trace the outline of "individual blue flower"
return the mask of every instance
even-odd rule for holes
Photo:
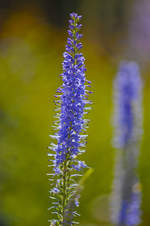
[[[81,175],[77,173],[86,167],[85,163],[79,159],[79,155],[84,152],[83,148],[85,147],[87,135],[85,133],[89,121],[84,116],[91,107],[85,105],[91,104],[90,103],[87,98],[90,91],[87,90],[90,82],[86,80],[85,75],[86,70],[85,65],[85,59],[83,55],[80,51],[82,47],[80,40],[82,36],[79,32],[81,27],[80,20],[82,17],[75,13],[70,13],[69,28],[68,32],[69,36],[67,40],[66,49],[63,55],[64,59],[62,66],[63,66],[63,72],[61,75],[63,82],[62,86],[57,91],[56,100],[55,102],[57,106],[56,112],[56,121],[53,126],[56,131],[56,134],[50,136],[55,139],[57,143],[52,143],[49,148],[55,153],[53,154],[49,153],[50,161],[52,162],[53,170],[52,176],[53,186],[50,193],[53,201],[52,204],[53,212],[55,215],[53,222],[54,225],[71,225],[75,224],[74,217],[77,215],[75,207],[79,205],[77,191],[78,185],[76,182],[77,177]]]

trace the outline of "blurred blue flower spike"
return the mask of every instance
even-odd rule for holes
[[[79,159],[79,155],[84,152],[83,148],[85,147],[87,135],[86,134],[86,129],[88,126],[88,119],[86,119],[84,115],[88,112],[90,101],[88,101],[88,94],[92,93],[86,89],[90,86],[90,81],[86,81],[85,74],[86,70],[84,62],[85,60],[80,50],[82,47],[80,40],[82,36],[79,32],[81,25],[79,22],[82,17],[75,13],[71,13],[70,15],[68,35],[69,33],[69,37],[67,40],[66,50],[63,55],[64,59],[63,64],[63,73],[61,74],[63,82],[62,86],[57,91],[56,100],[55,102],[57,106],[56,111],[56,121],[53,126],[56,131],[54,135],[51,135],[51,138],[55,138],[56,142],[51,144],[49,148],[54,153],[49,153],[48,155],[52,164],[53,169],[50,180],[53,187],[50,192],[50,197],[52,201],[50,209],[54,219],[50,221],[52,225],[61,225],[65,226],[69,225],[73,225],[77,223],[74,218],[79,215],[76,210],[79,205],[79,184],[75,182],[81,174],[82,169],[87,167],[85,163]]]
[[[114,95],[115,102],[114,125],[116,133],[115,132],[114,146],[118,148],[117,153],[116,169],[115,174],[114,184],[112,198],[112,220],[115,225],[122,226],[135,226],[139,225],[140,221],[140,213],[141,193],[140,189],[136,190],[135,189],[140,183],[136,172],[138,159],[139,146],[139,142],[141,137],[142,131],[142,110],[141,106],[142,92],[142,81],[141,81],[139,68],[137,63],[133,62],[122,62],[114,84],[115,96]]]
[[[115,96],[114,95],[115,103],[115,112],[114,125],[116,129],[115,144],[116,148],[124,148],[130,144],[139,140],[139,135],[141,135],[141,124],[142,120],[141,115],[141,96],[142,84],[140,76],[140,73],[138,65],[134,62],[122,62],[114,84]]]

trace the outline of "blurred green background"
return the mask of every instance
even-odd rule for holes
[[[109,218],[109,209],[108,202],[113,179],[115,152],[111,145],[113,134],[112,121],[113,103],[113,91],[112,86],[119,62],[123,59],[127,49],[129,34],[129,24],[131,17],[133,7],[137,1],[119,0],[95,0],[91,1],[87,0],[52,0],[38,0],[26,1],[9,0],[0,2],[0,118],[0,226],[47,226],[50,215],[47,210],[49,205],[48,192],[50,187],[46,173],[48,172],[47,147],[51,141],[48,135],[52,133],[51,126],[53,124],[54,108],[54,97],[56,90],[61,83],[59,75],[62,70],[61,63],[67,35],[68,18],[68,14],[73,11],[77,11],[83,15],[83,31],[84,35],[83,42],[84,47],[83,52],[86,58],[87,78],[92,81],[92,87],[93,93],[91,97],[93,104],[92,110],[89,115],[91,122],[88,131],[89,139],[88,137],[87,151],[84,158],[88,165],[92,167],[94,171],[90,178],[86,181],[84,189],[82,193],[80,209],[81,216],[80,221],[80,226],[111,226]],[[149,103],[150,97],[150,82],[148,66],[148,57],[146,62],[139,58],[144,84],[143,97],[144,131],[140,153],[138,170],[140,177],[142,188],[142,221],[141,226],[146,226],[150,225],[150,197],[149,193],[150,189],[150,154],[149,150],[150,142],[150,107]],[[131,58],[134,60],[133,53]]]

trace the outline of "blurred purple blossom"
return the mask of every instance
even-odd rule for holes
[[[138,65],[134,62],[122,62],[120,66],[119,71],[115,80],[114,86],[115,94],[114,99],[115,97],[115,104],[114,125],[116,129],[115,144],[116,147],[123,148],[131,142],[133,142],[137,139],[137,135],[141,134],[141,125],[137,122],[141,120],[141,94],[142,82],[140,77],[140,73]]]
[[[142,110],[141,106],[142,88],[142,81],[140,77],[140,73],[138,65],[136,62],[122,62],[120,66],[119,71],[116,77],[114,85],[115,95],[114,94],[115,102],[115,115],[114,119],[115,133],[115,147],[118,148],[116,158],[117,156],[115,176],[113,187],[112,200],[112,222],[119,226],[137,226],[140,222],[140,217],[141,213],[140,211],[141,195],[140,191],[135,190],[136,185],[140,183],[136,172],[139,149],[139,142],[141,138],[142,126]]]

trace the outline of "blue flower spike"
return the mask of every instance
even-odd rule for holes
[[[86,70],[85,65],[85,59],[83,55],[80,51],[82,47],[80,40],[82,36],[79,32],[82,26],[80,23],[81,16],[75,13],[71,13],[69,23],[68,37],[67,42],[66,49],[63,55],[64,59],[63,64],[63,72],[61,75],[63,82],[62,86],[57,90],[56,101],[56,120],[53,127],[56,131],[54,135],[50,135],[56,142],[50,144],[50,153],[48,153],[49,159],[53,168],[50,179],[52,188],[50,191],[51,205],[50,209],[54,219],[50,221],[50,225],[62,226],[73,225],[77,224],[75,217],[79,215],[76,210],[79,205],[79,189],[77,181],[83,169],[87,167],[84,161],[81,161],[79,157],[84,152],[84,148],[86,144],[87,135],[86,134],[86,130],[89,120],[84,117],[90,108],[88,105],[92,103],[87,99],[90,92],[87,88],[90,82],[86,80],[85,75]]]

